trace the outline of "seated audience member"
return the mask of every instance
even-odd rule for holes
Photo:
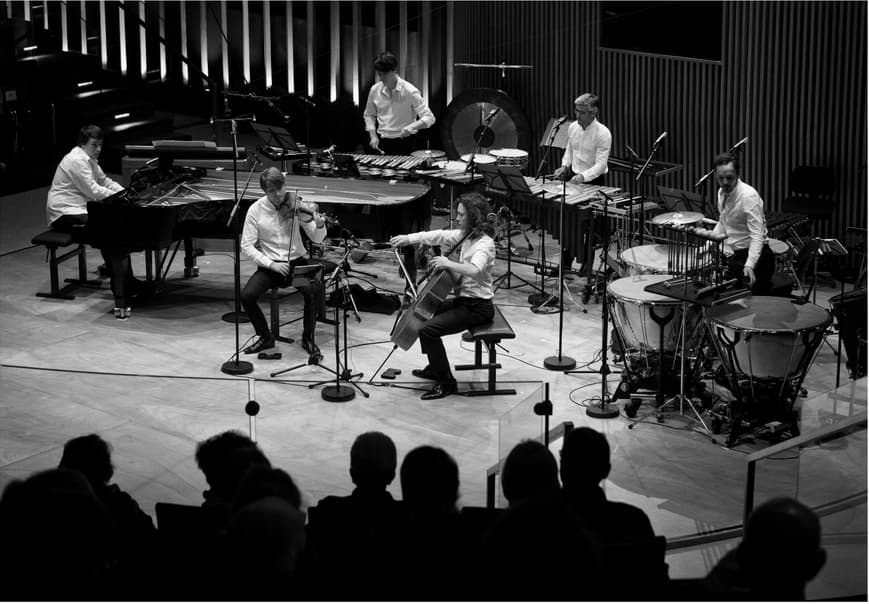
[[[478,557],[469,575],[472,579],[470,599],[543,601],[552,600],[596,600],[602,597],[600,581],[600,562],[596,543],[583,522],[571,507],[555,498],[529,498],[512,506],[496,521],[485,537]]]
[[[114,472],[111,457],[111,449],[109,444],[96,434],[91,434],[72,439],[65,444],[59,467],[78,471],[84,474],[97,497],[107,510],[113,522],[118,542],[118,553],[121,562],[129,567],[124,571],[134,574],[139,571],[145,572],[143,566],[149,563],[155,545],[156,531],[151,517],[143,512],[136,501],[116,484],[109,484]]]
[[[605,542],[628,541],[655,537],[648,517],[641,509],[626,503],[608,501],[600,483],[611,473],[610,448],[604,435],[590,428],[581,427],[571,431],[565,438],[561,454],[561,466],[562,498],[575,508],[588,525],[590,530],[600,539]]]
[[[744,537],[739,545],[725,555],[707,577],[705,586],[713,598],[720,599],[776,600],[805,600],[805,585],[818,574],[826,561],[826,552],[821,546],[821,527],[817,515],[803,504],[791,498],[782,497],[770,500],[753,511],[746,526]]]
[[[220,599],[247,600],[279,600],[308,599],[301,595],[296,579],[297,561],[305,546],[305,515],[281,496],[267,496],[253,500],[234,512],[228,526],[226,572],[222,573],[227,582],[228,592],[221,595]]]
[[[204,500],[203,507],[216,509],[228,514],[240,483],[248,471],[255,466],[271,467],[268,460],[258,446],[248,437],[237,431],[228,431],[213,436],[197,445],[195,457],[200,470],[204,473],[209,489],[203,493]]]
[[[78,235],[78,241],[88,240],[85,227],[88,222],[87,202],[103,200],[125,188],[104,174],[97,161],[103,145],[103,130],[97,126],[89,125],[81,128],[78,134],[77,146],[65,155],[57,167],[47,198],[47,220],[52,229]],[[111,285],[115,300],[114,312],[117,319],[128,319],[131,312],[130,304],[134,295],[146,293],[144,284],[134,278],[128,251],[102,246],[101,252],[111,278]]]
[[[404,582],[411,589],[418,589],[419,584],[432,586],[424,596],[429,599],[442,600],[455,598],[459,574],[465,561],[467,548],[463,548],[460,518],[457,506],[459,495],[459,469],[454,459],[443,449],[430,446],[420,446],[409,452],[401,463],[400,475],[403,503],[406,509],[408,523],[405,538],[408,554],[414,561]]]
[[[316,583],[323,585],[325,590],[321,597],[328,599],[391,599],[400,595],[395,592],[395,580],[404,570],[403,563],[407,561],[402,548],[402,507],[387,490],[396,474],[397,454],[393,441],[382,432],[368,432],[357,437],[350,450],[350,475],[355,487],[350,496],[326,496],[308,511],[308,561],[317,577]]]
[[[552,497],[557,495],[559,489],[557,464],[553,455],[541,442],[527,440],[520,443],[513,448],[505,460],[501,475],[502,488],[505,496],[511,506],[530,498],[541,497]]]
[[[75,600],[130,599],[132,594],[119,593],[111,570],[113,563],[113,528],[109,515],[96,496],[84,475],[79,471],[62,468],[37,473],[22,481],[12,481],[6,488],[0,501],[0,567],[4,576],[2,590],[4,600]]]
[[[234,512],[249,504],[266,497],[276,497],[285,501],[298,510],[302,510],[302,498],[299,489],[289,474],[283,470],[262,465],[255,465],[249,469],[240,482],[232,506]]]

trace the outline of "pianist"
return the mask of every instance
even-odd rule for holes
[[[413,85],[397,75],[398,62],[394,54],[387,51],[379,54],[374,62],[374,68],[380,80],[371,87],[363,114],[366,130],[369,134],[371,148],[390,155],[409,155],[412,151],[420,149],[424,146],[418,131],[432,127],[435,122],[435,117],[419,90]]]
[[[88,238],[86,226],[88,221],[87,205],[89,201],[101,200],[125,189],[104,173],[97,161],[103,145],[103,133],[101,128],[95,125],[88,125],[81,128],[78,134],[77,146],[65,155],[57,167],[47,198],[47,221],[52,229],[73,234],[77,241],[86,242]],[[115,300],[114,312],[117,319],[127,319],[130,315],[131,296],[143,290],[143,284],[133,277],[129,254],[123,251],[104,248],[100,250],[112,278],[111,285]]]
[[[275,339],[258,304],[259,297],[272,287],[287,287],[292,281],[294,268],[299,265],[315,263],[305,257],[306,251],[302,237],[302,231],[316,244],[325,240],[327,230],[324,218],[316,213],[307,213],[293,191],[284,191],[285,177],[277,168],[270,167],[261,174],[260,183],[265,195],[252,204],[247,213],[240,243],[242,252],[257,265],[257,269],[243,288],[241,302],[255,330],[257,337],[251,345],[243,350],[245,354],[252,354],[274,347]],[[320,352],[314,341],[314,330],[322,291],[308,286],[298,288],[304,299],[302,346],[311,356],[320,356]],[[327,272],[336,265],[323,260],[316,262],[323,265]]]

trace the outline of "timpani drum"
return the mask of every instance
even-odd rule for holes
[[[607,288],[610,316],[624,346],[624,356],[626,364],[631,371],[653,370],[662,352],[675,354],[680,345],[682,320],[682,303],[676,299],[645,291],[645,286],[671,279],[672,275],[663,274],[659,275],[639,275],[617,279],[610,283]],[[698,322],[697,318],[686,317],[686,328],[689,333],[693,331]],[[652,316],[653,311],[659,321],[672,312],[670,319],[659,324]],[[660,349],[663,335],[663,351]]]
[[[501,148],[503,149],[490,150],[489,154],[496,158],[496,165],[516,167],[524,171],[528,165],[528,153],[524,150],[512,148]]]
[[[772,238],[768,238],[768,246],[774,255],[775,261],[775,270],[778,272],[787,272],[791,270],[792,264],[792,248],[790,244],[784,241]]]

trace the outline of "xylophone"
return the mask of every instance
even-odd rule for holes
[[[426,158],[421,158],[408,155],[391,155],[369,154],[351,154],[358,164],[365,167],[398,170],[409,170],[414,168],[425,162]]]

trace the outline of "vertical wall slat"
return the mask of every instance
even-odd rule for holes
[[[107,69],[108,63],[108,43],[107,39],[108,33],[107,28],[105,6],[105,0],[100,0],[99,3],[100,27],[100,48],[102,69]],[[46,30],[48,26],[47,20],[48,14],[48,6],[46,2],[45,5]]]
[[[360,6],[358,0],[353,0],[352,5],[352,45],[351,52],[352,84],[352,92],[354,103],[358,106],[360,103],[360,63],[359,58],[360,36],[361,25]]]
[[[295,90],[294,49],[293,20],[293,5],[292,0],[286,0],[285,4],[286,14],[286,49],[287,61],[287,91],[292,94]]]
[[[336,0],[332,0],[330,4],[330,100],[334,102],[337,98],[337,94],[340,74],[339,74],[341,54],[340,53],[340,3]]]
[[[81,54],[87,54],[87,4],[85,0],[80,0],[80,17],[79,21],[80,41]],[[29,2],[25,4],[29,7]]]
[[[306,20],[307,32],[306,38],[307,52],[307,94],[312,97],[315,92],[315,64],[316,58],[314,52],[315,11],[314,8],[314,2],[309,0],[307,3],[307,16]]]

